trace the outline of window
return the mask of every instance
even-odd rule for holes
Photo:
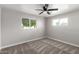
[[[59,20],[57,19],[53,20],[53,21],[52,25],[55,26],[57,26],[59,24]]]
[[[55,26],[67,26],[68,24],[68,18],[60,18],[62,19],[57,19],[53,20],[52,25]]]
[[[22,20],[22,24],[24,29],[31,29],[36,27],[36,20],[32,20],[24,18]]]
[[[31,20],[31,27],[36,27],[36,20]]]
[[[61,19],[60,20],[59,24],[60,26],[63,25],[68,25],[68,18],[63,18]]]

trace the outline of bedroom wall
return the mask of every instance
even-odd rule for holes
[[[2,22],[1,20],[2,24],[1,22],[2,36],[2,41],[0,42],[2,42],[1,46],[4,47],[5,47],[17,44],[18,43],[29,41],[34,39],[43,38],[45,34],[44,33],[44,18],[35,16],[33,15],[28,14],[21,12],[8,9],[4,8],[2,8],[2,16],[1,14],[2,18]],[[23,16],[24,18],[35,19],[37,22],[37,28],[33,29],[23,29],[23,27],[21,25],[22,21],[21,23]]]
[[[0,49],[1,47],[1,7],[0,9]]]
[[[76,11],[73,11],[74,12],[66,13],[61,15],[58,15],[53,17],[48,18],[46,20],[47,21],[47,28],[46,28],[47,29],[47,35],[49,38],[51,38],[68,43],[68,44],[72,44],[72,45],[79,46],[79,10]],[[68,19],[68,22],[67,21],[65,22],[63,24],[61,24],[63,22],[62,20],[64,20],[64,19]],[[54,20],[61,20],[60,23],[57,24],[54,24],[54,23],[59,22]],[[55,21],[55,22],[54,21]],[[61,25],[60,25],[61,24]]]

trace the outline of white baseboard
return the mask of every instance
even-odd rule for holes
[[[0,48],[1,49],[7,48],[8,47],[15,46],[21,44],[28,42],[37,40],[45,38],[46,37],[41,37],[37,38],[30,40],[25,41],[12,44],[1,47]]]
[[[62,41],[62,40],[49,37],[47,38],[51,39],[61,42],[74,46],[79,47],[79,45],[78,45],[71,43],[64,41]]]

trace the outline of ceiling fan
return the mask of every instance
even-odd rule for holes
[[[39,13],[39,15],[46,11],[49,16],[51,14],[50,11],[57,11],[58,9],[59,8],[49,9],[48,10],[49,4],[45,4],[42,9],[35,9],[42,12]]]

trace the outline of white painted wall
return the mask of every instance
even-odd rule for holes
[[[60,15],[59,15],[49,18],[45,21],[47,21],[47,29],[46,27],[47,31],[47,36],[51,38],[52,38],[65,42],[78,46],[79,46],[79,11],[75,11],[73,12],[68,13]],[[63,18],[68,18],[68,25],[64,25],[58,26],[59,25],[53,26],[52,24],[52,20],[61,19]]]
[[[1,46],[4,47],[9,46],[13,44],[17,44],[18,43],[27,41],[42,37],[44,37],[44,19],[42,17],[38,17],[33,15],[26,14],[21,12],[8,9],[4,8],[2,8],[2,22],[1,20],[2,23],[1,24],[2,28],[1,26],[2,32],[2,41],[0,42],[2,42]],[[22,17],[27,18],[33,19],[37,20],[37,28],[35,29],[26,29],[25,31],[21,25]]]
[[[1,7],[0,9],[0,49],[1,47]]]

